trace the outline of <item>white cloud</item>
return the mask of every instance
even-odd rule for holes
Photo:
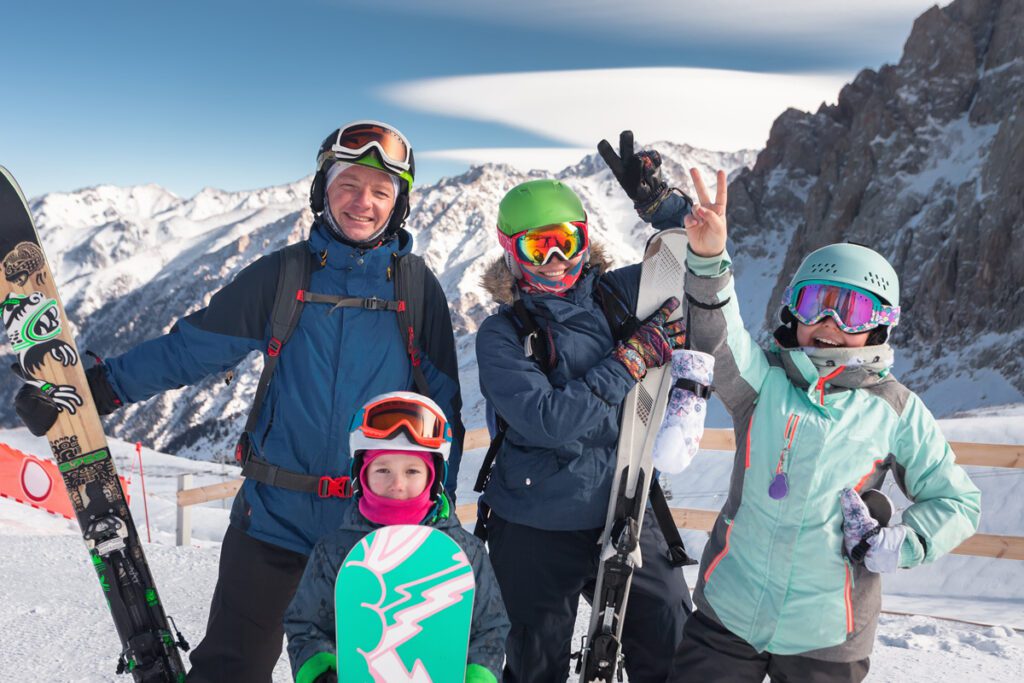
[[[514,3],[495,0],[433,0],[428,3],[410,3],[406,0],[362,0],[363,4],[423,15],[465,18],[490,24],[525,27],[562,32],[605,32],[637,39],[651,38],[735,40],[785,40],[830,48],[858,46],[865,41],[877,41],[882,33],[887,37],[905,37],[914,18],[935,4],[935,0],[859,0],[855,2],[828,0],[773,0],[769,2],[754,2],[750,0],[646,0],[625,3],[620,0],[518,0]]]
[[[384,97],[399,105],[431,113],[497,123],[524,130],[570,146],[592,148],[601,137],[616,141],[619,130],[632,129],[640,140],[669,140],[711,150],[728,151],[764,147],[773,120],[788,107],[814,111],[823,101],[835,102],[840,89],[854,74],[777,74],[708,69],[666,67],[535,72],[437,78],[396,84],[381,90]]]
[[[554,173],[577,163],[586,155],[593,152],[594,148],[561,147],[557,148],[474,148],[427,151],[418,154],[418,159],[454,161],[475,165],[487,163],[501,163],[510,165],[522,171],[540,170]]]

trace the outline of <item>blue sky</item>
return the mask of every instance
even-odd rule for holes
[[[294,0],[287,2],[217,0],[156,3],[121,0],[57,1],[8,5],[0,31],[0,93],[0,163],[13,170],[29,196],[104,183],[127,185],[155,182],[185,197],[208,185],[235,191],[290,182],[310,173],[319,141],[339,123],[361,117],[390,121],[409,136],[417,152],[419,182],[431,182],[483,159],[552,167],[592,149],[600,137],[613,138],[621,127],[633,127],[639,140],[669,139],[718,150],[762,146],[772,119],[786,106],[814,109],[861,69],[897,60],[914,17],[930,6],[921,0],[862,0],[856,4],[798,0],[770,2],[666,0],[626,3],[616,0],[490,2],[486,0]]]

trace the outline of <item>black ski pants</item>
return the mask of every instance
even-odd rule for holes
[[[699,612],[694,612],[685,625],[683,637],[673,661],[673,668],[668,680],[672,683],[761,683],[767,675],[772,683],[858,683],[866,677],[869,669],[869,658],[850,662],[832,662],[799,655],[777,655],[766,652],[758,652],[744,640]]]
[[[244,681],[248,683],[271,683],[273,670],[281,654],[284,639],[283,616],[294,595],[308,560],[307,556],[253,538],[231,524],[225,535],[221,550],[218,578],[211,605],[206,634],[190,655],[191,669],[187,677],[188,683],[223,683],[227,681]]]
[[[506,649],[505,683],[564,683],[568,677],[571,643],[580,594],[591,602],[599,561],[599,529],[576,531],[547,531],[508,522],[492,512],[487,525],[490,556],[511,623]],[[626,670],[632,683],[664,683],[668,674],[672,656],[681,637],[684,623],[691,609],[690,597],[681,568],[671,568],[667,559],[667,545],[652,514],[647,514],[641,534],[643,566],[634,573],[623,631],[623,648]]]

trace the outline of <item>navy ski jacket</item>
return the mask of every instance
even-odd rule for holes
[[[604,526],[615,467],[622,403],[635,381],[622,364],[612,357],[615,340],[595,291],[599,280],[603,278],[631,312],[635,311],[641,268],[640,263],[600,274],[603,266],[599,245],[592,245],[590,267],[564,296],[521,293],[521,299],[539,326],[551,333],[558,363],[546,374],[532,357],[525,354],[509,303],[512,279],[503,263],[490,270],[487,277],[505,280],[485,282],[492,295],[503,302],[499,312],[487,318],[479,328],[476,343],[481,391],[491,408],[509,424],[483,499],[503,520],[551,531],[594,529]],[[691,205],[688,198],[672,194],[656,214],[653,223],[657,230],[677,226]]]
[[[599,275],[597,267],[588,270],[565,296],[522,294],[522,300],[539,326],[551,333],[558,362],[547,375],[532,357],[526,355],[507,304],[483,322],[478,332],[476,345],[481,391],[491,406],[509,425],[483,498],[502,519],[544,530],[577,530],[597,528],[604,524],[614,469],[622,401],[636,382],[624,367],[611,356],[615,341],[594,290],[600,277],[607,278],[633,309],[639,286],[639,265]]]
[[[311,475],[336,477],[350,474],[348,438],[350,419],[366,401],[378,394],[399,390],[415,390],[409,358],[394,312],[347,308],[332,310],[330,305],[306,303],[292,337],[283,348],[254,433],[249,435],[257,455],[282,468]],[[106,361],[109,379],[118,396],[127,403],[145,400],[163,391],[194,383],[207,376],[232,368],[253,351],[266,351],[270,336],[270,319],[281,258],[277,252],[264,256],[240,272],[234,280],[213,295],[208,306],[179,320],[170,332]],[[307,555],[318,539],[339,526],[351,499],[325,498],[247,480],[234,501],[230,522],[257,539]],[[315,223],[308,241],[310,250],[319,256],[326,252],[326,264],[312,273],[309,291],[323,294],[394,299],[393,254],[405,255],[412,250],[412,235],[401,229],[396,238],[373,250],[356,249],[331,238],[323,227]],[[422,363],[431,393],[452,424],[454,436],[445,488],[455,491],[462,447],[461,400],[453,335],[447,302],[438,280],[428,271],[424,299]]]

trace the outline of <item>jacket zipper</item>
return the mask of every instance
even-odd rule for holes
[[[820,377],[817,384],[817,389],[820,393],[820,404],[824,406],[824,391],[826,382],[838,375],[845,370],[845,366],[839,366],[835,371],[823,377]]]
[[[845,572],[844,597],[844,601],[846,620],[846,631],[847,635],[853,633],[854,629],[854,620],[852,600],[852,590],[853,582],[849,562],[844,560]]]
[[[753,420],[753,412],[748,420],[748,427],[746,435],[745,469],[749,469],[751,462],[750,458],[751,448],[751,436]]]
[[[730,520],[726,519],[727,528],[724,546],[722,550],[718,553],[709,565],[704,575],[705,584],[708,581],[722,559],[728,554],[729,550],[730,537],[733,527],[734,520]]]
[[[800,418],[799,414],[793,413],[789,417],[784,433],[784,440],[786,440],[786,444],[780,453],[775,473],[776,476],[782,473],[785,465],[786,457],[791,450]]]

